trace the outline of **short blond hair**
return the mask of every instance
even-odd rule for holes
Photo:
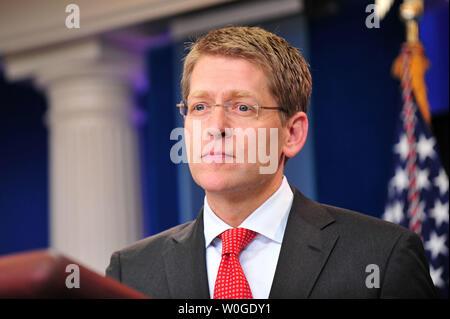
[[[281,112],[282,120],[286,120],[299,111],[307,112],[312,88],[312,81],[308,65],[298,49],[292,46],[284,39],[259,27],[242,27],[230,27],[214,30],[203,36],[190,45],[190,51],[185,58],[181,84],[183,99],[187,100],[190,89],[190,79],[196,63],[202,55],[216,55],[241,58],[245,59],[260,66],[268,78],[269,89],[277,102],[287,113]]]

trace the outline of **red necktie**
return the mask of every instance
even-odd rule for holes
[[[253,299],[252,294],[247,280],[241,266],[238,258],[241,250],[253,240],[257,233],[244,228],[233,228],[224,232],[219,236],[222,240],[222,259],[219,268],[215,284],[214,295],[214,299]]]

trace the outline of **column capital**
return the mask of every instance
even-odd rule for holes
[[[81,0],[73,1],[80,9],[80,28],[74,29],[68,29],[65,25],[65,20],[68,15],[66,9],[71,1],[61,1],[49,0],[31,1],[1,0],[0,5],[1,18],[0,23],[0,56],[44,46],[50,46],[60,43],[103,34],[112,30],[118,30],[181,14],[227,2],[231,0],[125,0]]]
[[[111,77],[115,78],[119,77],[139,87],[145,84],[143,73],[144,67],[142,52],[126,48],[118,43],[114,43],[101,37],[94,37],[27,51],[10,55],[4,58],[4,67],[6,77],[12,81],[32,78],[39,87],[45,87],[56,81],[60,81],[68,78],[85,77]]]

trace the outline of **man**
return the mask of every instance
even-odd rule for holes
[[[308,131],[307,107],[309,103],[312,84],[308,67],[300,52],[278,36],[256,27],[231,27],[213,31],[196,41],[185,59],[182,86],[184,102],[178,105],[185,119],[185,131],[190,170],[194,179],[205,191],[204,206],[195,220],[142,240],[112,255],[106,274],[153,298],[425,298],[437,296],[428,271],[428,265],[420,238],[405,228],[350,211],[317,203],[305,197],[294,187],[289,185],[283,171],[287,160],[297,154],[305,143]],[[255,157],[255,149],[269,150],[276,163],[274,170],[263,170],[269,166],[262,156]],[[200,140],[195,138],[196,130],[202,132]]]

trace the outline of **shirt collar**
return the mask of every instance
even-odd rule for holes
[[[246,228],[256,232],[280,244],[282,241],[289,211],[290,211],[293,199],[293,193],[289,185],[285,176],[283,176],[283,180],[278,190],[241,223],[238,227]],[[232,227],[219,218],[211,209],[205,195],[204,202],[204,226],[205,244],[207,248],[215,238],[223,232]]]

